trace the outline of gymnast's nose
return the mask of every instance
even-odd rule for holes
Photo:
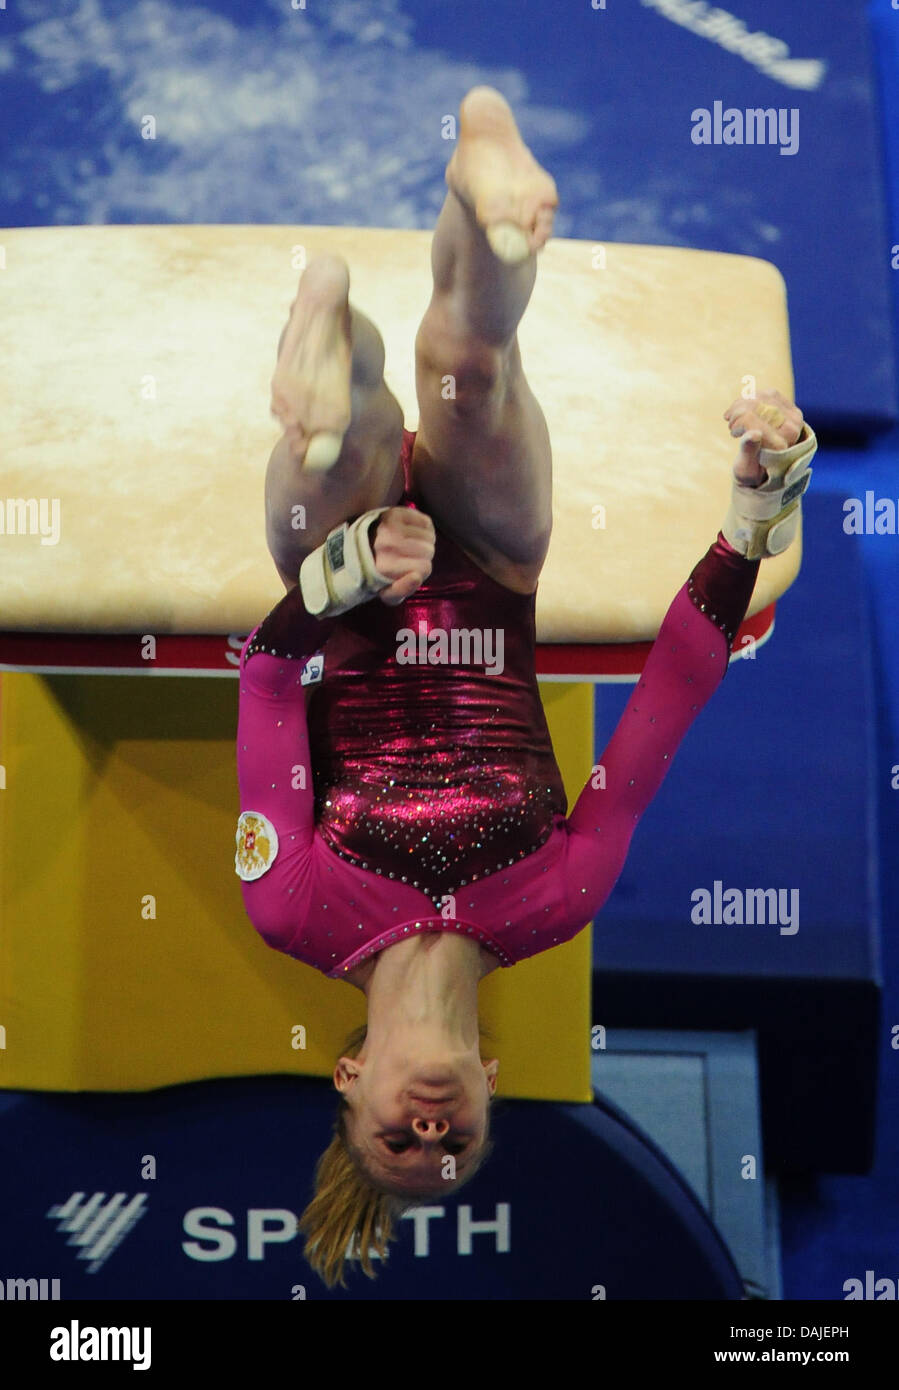
[[[449,1124],[446,1119],[429,1119],[417,1115],[412,1122],[414,1130],[421,1138],[428,1139],[440,1138],[448,1132]]]

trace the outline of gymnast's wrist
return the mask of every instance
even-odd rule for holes
[[[384,507],[371,510],[336,527],[330,532],[323,544],[306,556],[300,569],[299,580],[304,604],[309,613],[319,618],[336,617],[373,597],[394,582],[377,570],[374,554],[374,534],[382,515],[390,509]]]
[[[301,588],[298,584],[289,590],[254,631],[245,648],[244,663],[257,653],[263,653],[287,661],[307,661],[311,655],[322,647],[334,625],[333,621],[309,613],[304,602]]]
[[[741,561],[745,564],[758,564],[759,560],[750,560],[743,554],[732,546],[725,535],[723,530],[719,530],[717,537],[713,545],[712,549],[726,558],[734,557],[737,561]]]
[[[801,500],[812,478],[811,461],[817,451],[817,439],[809,424],[805,421],[797,443],[784,450],[759,450],[758,463],[765,472],[765,480],[755,485],[733,479],[730,506],[721,530],[730,547],[749,559],[771,558],[784,552],[795,539],[801,520]]]

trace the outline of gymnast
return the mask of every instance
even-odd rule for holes
[[[415,340],[418,431],[405,431],[402,409],[383,380],[384,350],[378,330],[349,300],[348,266],[338,256],[320,255],[303,272],[278,349],[271,405],[284,430],[266,474],[266,540],[287,594],[249,636],[241,652],[237,751],[240,800],[236,863],[248,916],[267,944],[365,993],[368,1025],[349,1040],[332,1076],[340,1097],[332,1141],[316,1167],[315,1195],[300,1219],[307,1259],[329,1287],[343,1282],[345,1260],[353,1256],[372,1277],[371,1247],[383,1256],[399,1214],[469,1182],[490,1150],[489,1115],[499,1061],[481,1058],[477,984],[487,975],[572,939],[600,911],[620,875],[634,830],[662,782],[685,733],[722,679],[763,558],[784,551],[795,536],[816,439],[799,409],[775,390],[733,402],[723,416],[740,443],[729,512],[717,537],[674,599],[608,747],[569,814],[535,676],[535,594],[551,533],[551,452],[547,424],[523,373],[517,335],[558,201],[555,183],[524,145],[507,102],[492,88],[477,87],[462,101],[458,142],[446,172],[447,192],[432,242],[433,294]],[[487,632],[503,636],[502,661],[486,661]]]

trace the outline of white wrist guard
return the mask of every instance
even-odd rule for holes
[[[780,451],[761,449],[758,462],[768,473],[768,479],[758,487],[743,485],[734,480],[731,503],[722,531],[729,544],[748,559],[769,558],[785,551],[795,537],[799,524],[801,498],[810,483],[812,472],[809,465],[817,449],[816,436],[806,422],[799,440],[790,448]]]
[[[343,613],[374,596],[394,581],[377,572],[368,535],[370,523],[389,509],[385,507],[369,511],[351,523],[344,522],[329,533],[324,543],[306,557],[301,565],[299,579],[304,604],[308,613],[321,618],[332,617]]]

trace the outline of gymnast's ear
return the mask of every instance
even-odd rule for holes
[[[351,1088],[352,1083],[361,1073],[362,1067],[358,1062],[350,1058],[343,1056],[336,1063],[332,1077],[335,1088],[344,1094]]]

